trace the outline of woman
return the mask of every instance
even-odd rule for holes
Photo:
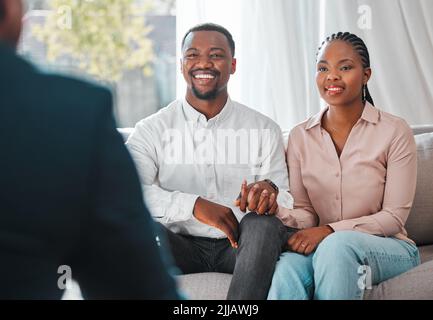
[[[318,50],[316,83],[321,96],[329,106],[323,111],[297,126],[290,133],[287,154],[290,178],[290,188],[295,201],[294,210],[280,208],[278,215],[286,226],[302,229],[288,239],[289,251],[284,253],[277,264],[268,299],[362,299],[365,287],[374,285],[405,272],[421,263],[417,247],[408,237],[404,228],[414,197],[416,181],[416,148],[411,129],[404,120],[375,108],[367,87],[371,74],[369,54],[364,42],[354,34],[340,32],[327,38]]]

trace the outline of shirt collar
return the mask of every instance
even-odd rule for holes
[[[329,108],[329,106],[328,106],[315,115],[309,119],[307,123],[306,130],[309,130],[314,127],[321,124],[321,122],[322,118],[325,113]]]
[[[362,119],[373,124],[377,124],[379,120],[380,116],[379,110],[372,105],[368,102],[366,104],[362,115],[361,118]]]
[[[182,107],[187,121],[190,121],[197,122],[201,119],[205,119],[203,120],[206,121],[206,117],[201,113],[191,106],[185,98],[184,98],[182,102]],[[211,119],[210,119],[206,122],[213,122],[217,123],[222,121],[227,118],[227,117],[230,113],[233,107],[233,103],[229,96],[227,100],[227,101],[220,113]]]
[[[361,118],[362,120],[375,124],[379,121],[379,110],[377,109],[372,105],[368,102],[366,102]],[[329,108],[329,106],[319,112],[319,113],[312,117],[310,119],[307,123],[306,130],[308,130],[316,126],[321,124],[322,118],[323,116]]]
[[[184,98],[182,102],[182,108],[185,115],[186,120],[188,121],[197,122],[202,114],[192,107],[185,98]]]

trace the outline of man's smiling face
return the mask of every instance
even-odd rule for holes
[[[228,41],[223,33],[215,31],[196,31],[191,33],[185,38],[185,43],[182,49],[182,61],[181,59],[182,72],[188,86],[187,95],[192,95],[201,100],[213,100],[221,94],[227,92],[227,84],[231,75],[236,71],[236,59],[233,58]]]

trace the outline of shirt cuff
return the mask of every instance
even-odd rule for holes
[[[192,219],[195,205],[196,202],[199,197],[198,195],[188,194],[182,194],[178,199],[178,206],[180,215],[178,215],[178,219],[181,221],[186,221]]]
[[[284,190],[280,190],[279,194],[278,192],[277,200],[278,206],[281,207],[288,209],[293,209],[293,207],[294,201],[292,196],[289,192]]]
[[[328,225],[335,231],[341,231],[354,230],[354,227],[358,224],[355,222],[342,220],[334,223],[330,223],[326,225]]]

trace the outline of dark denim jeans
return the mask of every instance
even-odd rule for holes
[[[176,265],[184,274],[206,272],[234,273],[230,286],[227,299],[234,300],[262,300],[267,298],[276,264],[282,251],[286,247],[287,239],[295,230],[285,227],[277,217],[260,215],[249,213],[242,220],[239,225],[239,249],[233,249],[227,239],[215,239],[182,235],[174,233],[163,227],[166,231],[170,249]]]

